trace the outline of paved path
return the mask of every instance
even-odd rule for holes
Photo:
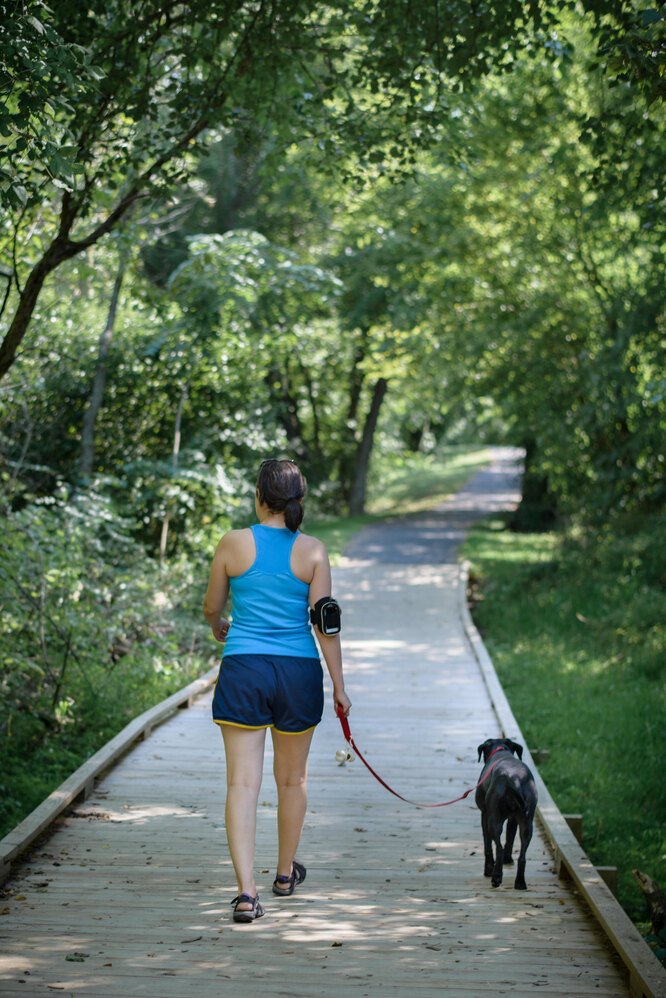
[[[518,466],[519,453],[515,448],[494,448],[494,461],[488,468],[476,474],[467,485],[429,512],[404,516],[387,522],[366,527],[351,541],[346,550],[347,562],[355,560],[376,564],[427,565],[457,564],[457,550],[473,522],[496,512],[506,511],[516,505],[519,497],[520,481]]]
[[[277,900],[269,893],[275,866],[275,797],[267,764],[259,816],[257,862],[267,916],[251,927],[232,924],[228,904],[235,888],[223,830],[224,780],[222,744],[206,696],[155,731],[100,782],[93,796],[62,821],[11,882],[0,929],[0,990],[3,995],[180,998],[230,996],[451,996],[455,998],[495,998],[500,995],[628,998],[623,975],[599,930],[556,874],[548,848],[537,834],[527,856],[527,893],[513,891],[511,874],[497,891],[484,879],[479,815],[472,799],[441,809],[412,808],[386,793],[358,762],[338,767],[333,757],[344,744],[330,705],[314,741],[310,775],[310,803],[300,857],[308,867],[308,879],[291,899]],[[362,534],[336,572],[336,591],[344,607],[344,644],[354,736],[372,764],[398,789],[417,800],[437,801],[455,796],[478,779],[477,745],[500,732],[478,668],[469,650],[456,607],[458,570],[451,552],[470,518],[516,499],[503,461],[433,514]]]

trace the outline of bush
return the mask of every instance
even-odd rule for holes
[[[8,518],[4,533],[5,550],[0,568],[0,604],[2,608],[0,675],[0,742],[3,758],[3,789],[0,805],[0,834],[5,834],[68,774],[140,712],[200,675],[211,652],[199,607],[205,584],[204,568],[195,562],[174,564],[164,573],[132,537],[132,524],[118,515],[108,498],[88,492],[68,501],[64,495],[32,503]]]

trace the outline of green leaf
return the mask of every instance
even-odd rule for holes
[[[27,15],[26,19],[38,33],[44,35],[45,31],[44,25],[33,15]]]
[[[663,16],[660,10],[653,8],[648,8],[642,11],[642,22],[643,26],[647,26],[656,22],[662,20]]]

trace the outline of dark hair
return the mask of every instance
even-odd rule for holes
[[[268,459],[262,462],[257,482],[258,495],[260,502],[264,503],[273,512],[284,512],[286,526],[295,533],[303,520],[302,500],[305,496],[307,488],[306,480],[297,465],[291,460]]]

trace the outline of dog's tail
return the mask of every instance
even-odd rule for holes
[[[520,786],[509,784],[508,789],[512,795],[516,803],[518,808],[525,816],[529,818],[532,812],[532,804],[530,800],[525,797]]]

